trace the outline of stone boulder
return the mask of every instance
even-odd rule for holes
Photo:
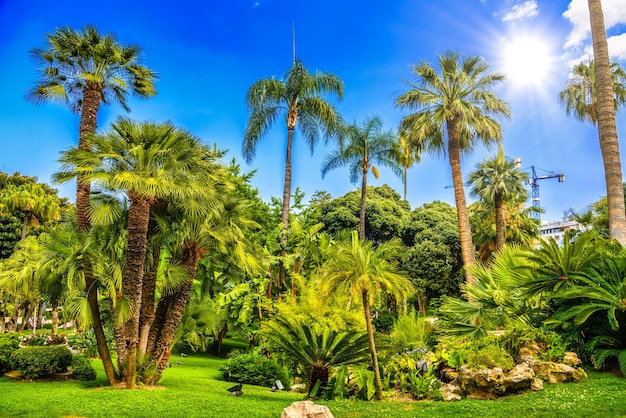
[[[544,389],[543,381],[542,380],[538,378],[534,378],[531,384],[531,390],[536,391],[540,391]]]
[[[506,387],[506,392],[509,393],[530,389],[535,378],[535,374],[532,368],[524,363],[522,363],[515,366],[506,376],[504,380],[504,384]]]
[[[334,418],[328,407],[321,405],[316,405],[311,401],[305,401],[293,402],[290,406],[283,409],[281,414],[281,418]]]
[[[449,383],[447,384],[442,384],[440,390],[442,397],[444,401],[456,401],[462,399],[461,394],[461,389],[457,384],[453,383]]]
[[[571,366],[578,366],[583,363],[582,362],[579,358],[577,354],[574,352],[565,352],[564,357],[562,363]]]
[[[506,373],[500,368],[489,369],[474,371],[465,366],[462,366],[456,380],[449,384],[458,386],[462,395],[464,395],[469,399],[494,399],[509,394],[531,389],[535,376],[533,369],[528,364],[518,364],[510,371]]]
[[[575,368],[566,364],[540,361],[533,361],[528,365],[534,370],[535,374],[546,382],[550,384],[569,382],[577,382],[587,377],[586,372],[581,368]]]

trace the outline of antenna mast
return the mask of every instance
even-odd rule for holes
[[[296,52],[295,33],[295,23],[292,22],[292,46],[293,62],[295,65],[296,61]]]

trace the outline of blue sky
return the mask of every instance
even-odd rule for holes
[[[336,105],[347,121],[359,121],[371,114],[379,114],[388,128],[396,128],[404,113],[393,105],[394,98],[406,89],[403,79],[411,80],[410,65],[423,61],[435,62],[437,55],[449,49],[472,55],[482,55],[495,71],[504,72],[510,79],[496,91],[510,105],[512,119],[503,122],[505,154],[512,158],[522,157],[522,167],[565,173],[566,183],[543,179],[540,186],[543,220],[558,220],[569,207],[580,210],[606,193],[596,129],[567,116],[556,100],[568,77],[572,64],[590,55],[590,40],[586,0],[441,0],[434,2],[419,0],[368,1],[344,0],[295,1],[291,0],[167,1],[138,2],[111,0],[100,2],[0,0],[0,146],[0,170],[11,173],[17,171],[47,181],[58,168],[58,153],[77,143],[79,118],[61,105],[34,106],[24,100],[24,93],[36,81],[37,73],[28,53],[31,48],[44,46],[44,34],[64,25],[79,28],[92,23],[102,32],[114,32],[121,43],[136,43],[143,47],[145,65],[159,72],[158,96],[149,100],[130,100],[131,119],[173,122],[236,156],[245,171],[258,170],[253,182],[265,199],[282,194],[286,130],[281,120],[259,144],[254,162],[247,166],[239,153],[247,116],[244,99],[247,88],[257,79],[283,75],[291,63],[291,30],[294,23],[298,56],[310,70],[319,69],[337,74],[345,83],[345,98]],[[338,169],[321,179],[320,166],[331,145],[317,147],[313,156],[296,136],[293,183],[309,195],[323,189],[337,197],[353,189],[347,169]],[[454,203],[448,159],[426,156],[408,172],[408,199],[413,208],[436,199]],[[626,0],[603,0],[611,59],[626,65]],[[101,108],[98,123],[102,130],[124,112],[119,106]],[[461,163],[465,176],[490,153],[481,147]],[[379,180],[372,179],[371,185],[389,184],[401,193],[402,181],[383,169]],[[73,185],[60,185],[61,194],[73,199]],[[626,132],[625,116],[618,113],[618,133]],[[534,69],[524,69],[528,62],[535,62]]]

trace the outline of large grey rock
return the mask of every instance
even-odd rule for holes
[[[328,407],[321,405],[315,405],[312,401],[308,401],[293,402],[290,406],[283,409],[281,414],[281,418],[334,418]]]

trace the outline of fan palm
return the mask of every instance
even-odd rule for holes
[[[421,149],[414,149],[409,142],[405,133],[401,132],[398,137],[398,140],[396,144],[397,148],[397,160],[402,168],[403,190],[403,199],[407,201],[407,170],[415,163],[421,163]]]
[[[20,212],[22,216],[22,226],[21,239],[25,238],[28,231],[29,227],[38,225],[40,221],[51,220],[58,220],[60,217],[60,203],[57,196],[47,193],[42,185],[34,183],[26,183],[19,186],[9,184],[0,194],[0,210],[12,214]]]
[[[255,157],[257,143],[270,129],[279,116],[285,115],[287,130],[287,139],[284,184],[281,217],[283,232],[287,230],[289,218],[292,172],[292,152],[294,132],[297,125],[312,152],[319,139],[321,126],[328,132],[335,129],[340,118],[334,107],[321,96],[325,94],[334,94],[340,98],[343,94],[343,83],[336,75],[318,71],[314,74],[310,73],[301,61],[294,60],[293,66],[286,73],[284,80],[273,78],[257,80],[248,90],[246,100],[250,114],[244,134],[242,146],[242,154],[248,163]],[[281,239],[284,248],[286,243],[287,235],[283,233]],[[284,268],[281,267],[280,275],[284,278]]]
[[[322,166],[321,172],[323,177],[331,170],[347,165],[350,169],[350,179],[353,184],[361,177],[361,192],[359,226],[359,235],[361,239],[365,240],[365,204],[367,184],[367,175],[370,169],[375,177],[379,178],[379,171],[375,164],[390,167],[396,174],[401,175],[401,169],[396,159],[395,148],[396,135],[392,130],[384,131],[380,117],[371,115],[360,124],[355,123],[350,125],[343,126],[337,131],[339,148],[327,156]]]
[[[470,193],[475,196],[479,196],[490,204],[493,204],[495,211],[496,241],[496,251],[502,250],[504,243],[504,232],[505,224],[503,202],[514,199],[519,196],[527,194],[523,184],[529,175],[516,167],[516,161],[506,161],[501,145],[498,150],[498,155],[494,158],[487,158],[481,163],[477,164],[476,170],[469,175],[469,182],[472,186]]]
[[[413,66],[413,72],[418,78],[418,83],[406,82],[411,89],[405,93],[396,98],[396,105],[401,108],[417,111],[402,118],[401,131],[408,133],[408,141],[417,149],[423,149],[437,155],[448,154],[453,180],[463,259],[467,282],[471,283],[473,279],[468,267],[476,262],[467,211],[460,161],[462,154],[471,152],[476,145],[477,140],[488,146],[495,142],[499,143],[502,137],[502,130],[497,118],[510,116],[507,104],[498,98],[491,90],[495,84],[504,80],[503,75],[488,72],[489,66],[478,56],[461,58],[459,53],[449,51],[439,56],[439,73],[428,61]]]
[[[100,34],[94,26],[87,26],[79,31],[68,27],[56,29],[53,33],[45,35],[47,42],[46,47],[33,49],[31,54],[36,63],[41,65],[39,81],[26,94],[26,98],[37,105],[48,101],[66,103],[72,111],[80,114],[78,147],[89,151],[93,148],[87,136],[96,132],[98,112],[101,104],[119,103],[128,112],[127,98],[130,93],[142,98],[146,98],[156,95],[155,84],[156,73],[141,64],[141,49],[135,45],[124,45],[119,43],[114,34]],[[109,383],[116,383],[116,378],[101,322],[96,290],[97,286],[91,270],[89,259],[85,258],[83,270],[88,293],[88,300],[93,319],[93,325],[98,345],[98,349]],[[79,178],[77,182],[76,204],[79,230],[84,233],[90,228],[89,207],[90,183]]]
[[[354,230],[348,242],[338,244],[334,252],[324,267],[320,295],[323,300],[327,300],[335,294],[348,294],[351,300],[360,298],[363,306],[371,357],[375,378],[377,399],[382,399],[382,386],[374,338],[371,314],[371,302],[380,293],[392,293],[399,301],[415,292],[411,281],[398,272],[395,262],[400,256],[404,247],[398,239],[393,239],[387,242],[378,244],[374,249],[372,241],[362,241]]]
[[[121,117],[112,125],[112,129],[102,134],[89,136],[95,148],[93,152],[78,147],[66,151],[62,156],[63,170],[55,175],[56,181],[65,181],[78,177],[95,182],[106,190],[126,193],[130,203],[128,217],[128,234],[122,284],[123,296],[131,308],[131,314],[124,325],[125,344],[118,348],[118,359],[120,366],[127,360],[126,376],[128,388],[134,387],[135,379],[140,307],[142,295],[142,284],[145,266],[148,225],[151,204],[157,199],[177,198],[192,209],[200,210],[192,205],[197,202],[189,198],[192,193],[205,193],[208,200],[215,199],[217,191],[209,187],[199,187],[203,183],[211,184],[210,173],[212,169],[211,151],[202,145],[199,139],[186,132],[169,124],[137,123]]]
[[[362,362],[368,357],[368,335],[354,331],[345,331],[339,332],[319,325],[298,321],[282,316],[277,316],[268,322],[262,334],[281,351],[307,372],[309,397],[314,386],[318,385],[317,394],[323,393],[327,385],[332,367]]]

